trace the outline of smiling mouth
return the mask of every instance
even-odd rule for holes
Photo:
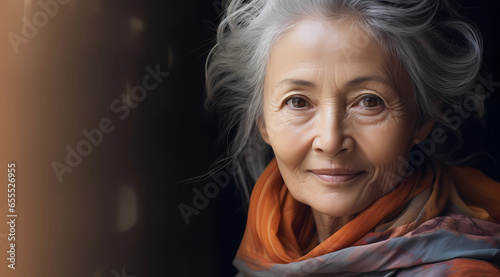
[[[331,184],[342,184],[354,179],[358,177],[364,173],[364,171],[350,172],[346,172],[338,173],[328,172],[324,170],[317,170],[319,171],[312,170],[311,172],[320,179],[325,182]]]

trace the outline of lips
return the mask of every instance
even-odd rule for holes
[[[319,169],[311,170],[312,173],[320,179],[328,183],[335,184],[341,184],[351,180],[361,175],[365,171],[352,170],[340,168],[330,168],[328,169]]]

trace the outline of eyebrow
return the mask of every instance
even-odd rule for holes
[[[353,86],[362,84],[367,82],[374,81],[380,82],[386,84],[386,85],[390,85],[390,83],[385,79],[380,77],[374,76],[362,76],[360,77],[359,77],[349,81],[347,84],[349,86]]]
[[[316,85],[315,83],[310,81],[297,79],[284,79],[277,83],[276,88],[281,86],[288,85],[290,86],[291,85],[305,87],[315,87]]]

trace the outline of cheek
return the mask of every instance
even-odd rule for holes
[[[307,136],[308,128],[303,124],[299,124],[296,119],[284,116],[275,116],[266,123],[268,133],[270,142],[272,146],[279,168],[281,174],[292,196],[299,201],[306,204],[305,200],[310,193],[306,188],[304,177],[301,173],[301,166],[310,150],[310,145]]]
[[[413,131],[402,123],[392,120],[388,120],[375,126],[358,126],[355,128],[357,145],[373,166],[381,166],[391,164],[398,160],[398,157],[406,158],[409,153],[411,145]]]
[[[310,147],[309,140],[307,135],[309,130],[309,123],[302,118],[292,116],[285,114],[275,114],[266,117],[266,127],[268,134],[268,136],[274,152],[278,160],[288,167],[297,167],[304,159],[308,152]]]

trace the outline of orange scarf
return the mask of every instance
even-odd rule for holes
[[[246,229],[239,249],[237,253],[237,258],[246,262],[249,267],[255,270],[267,268],[274,264],[286,264],[319,256],[352,246],[367,233],[383,226],[393,230],[391,237],[403,236],[424,222],[439,215],[449,200],[467,215],[486,220],[500,222],[500,184],[490,179],[479,171],[468,168],[451,167],[434,169],[428,164],[407,177],[391,192],[373,203],[326,240],[318,244],[312,214],[309,207],[296,201],[289,192],[282,178],[275,157],[268,165],[256,183],[251,196]],[[383,221],[405,206],[410,204],[410,209],[406,208],[393,222],[395,226]],[[412,201],[420,196],[425,197],[423,201]],[[411,207],[412,202],[416,205],[421,207]],[[458,195],[465,195],[462,200]]]

